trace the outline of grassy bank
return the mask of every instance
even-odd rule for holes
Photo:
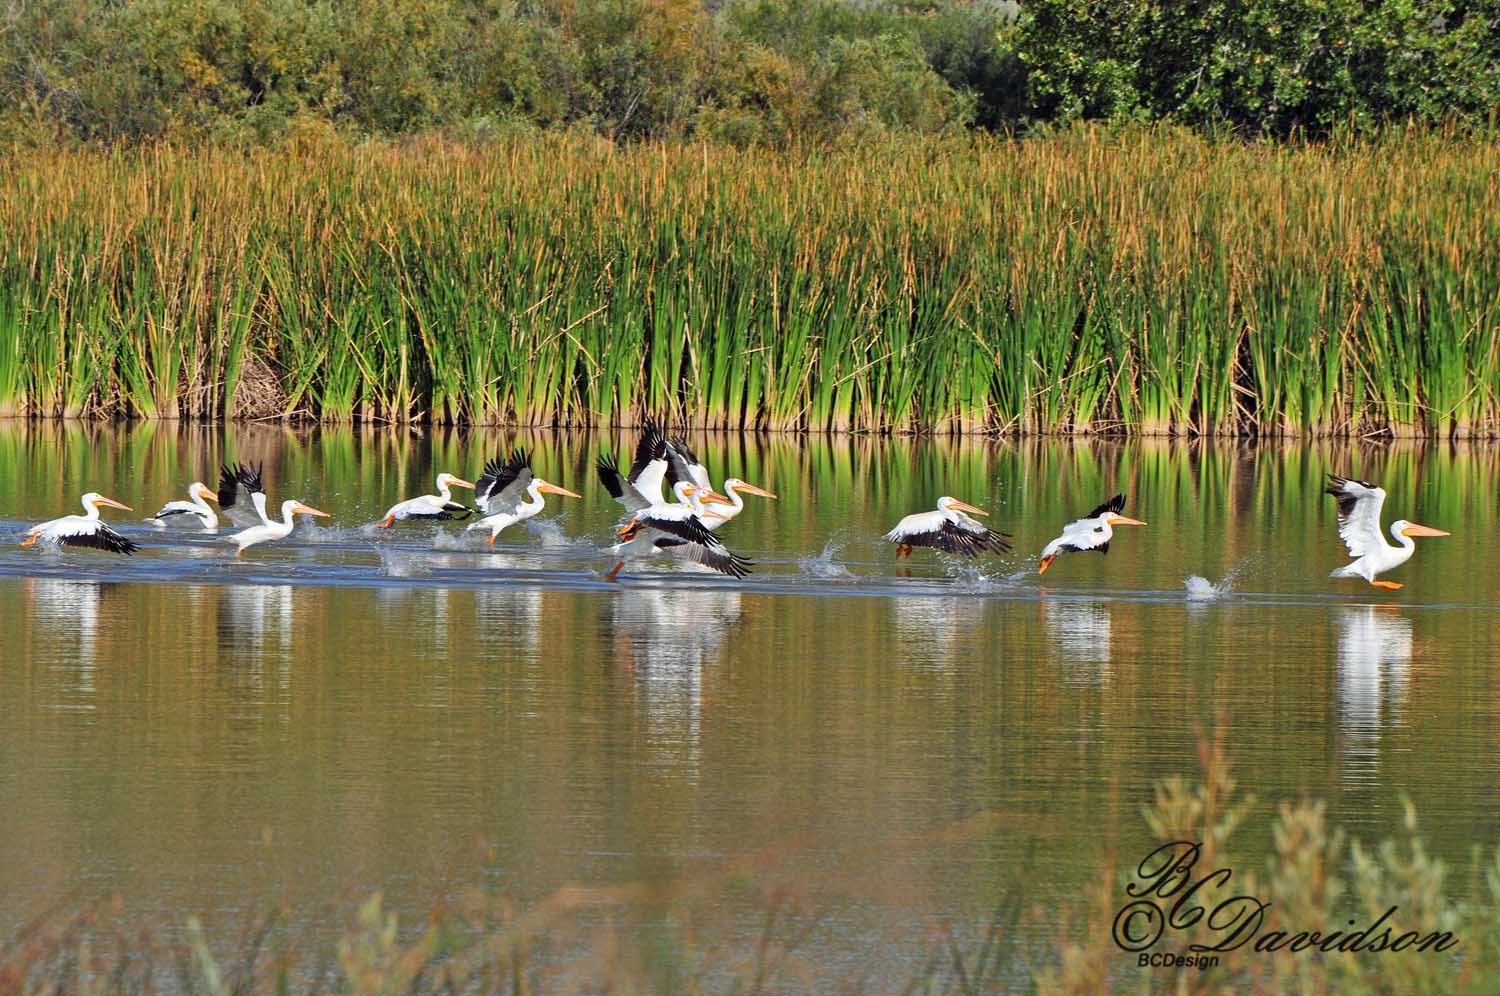
[[[1500,432],[1500,145],[1411,131],[1348,147],[1244,146],[1155,129],[1115,134],[1092,130],[1027,141],[900,142],[805,154],[749,153],[698,145],[615,147],[590,138],[544,138],[471,148],[443,144],[319,145],[250,153],[160,147],[135,151],[27,153],[0,165],[0,413],[48,416],[249,417],[572,425],[628,422],[648,411],[704,425],[808,430],[1480,435]]]

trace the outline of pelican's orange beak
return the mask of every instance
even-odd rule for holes
[[[473,489],[477,486],[474,483],[454,477],[450,475],[449,482],[450,487],[461,487]]]
[[[568,497],[577,498],[581,499],[581,495],[556,485],[546,482],[540,482],[537,488],[538,492],[550,493]]]
[[[304,504],[299,503],[295,509],[295,513],[323,517],[330,517],[329,513],[313,508]]]
[[[734,490],[775,500],[778,496],[774,493],[751,484],[741,482]]]
[[[131,507],[113,499],[101,496],[94,501],[95,506],[107,506],[128,511],[133,511]]]
[[[211,501],[218,502],[217,494],[205,486],[198,491],[198,497]]]
[[[1401,531],[1403,535],[1409,537],[1433,537],[1450,536],[1449,532],[1418,524],[1410,523],[1406,528]]]
[[[713,502],[731,506],[734,504],[733,500],[717,492],[704,489],[700,489],[702,493],[701,501],[705,503]]]
[[[1042,557],[1039,564],[1039,574],[1044,574],[1051,565],[1056,559],[1056,555]]]
[[[961,501],[955,500],[950,503],[949,507],[970,513],[982,516],[989,516],[988,512]]]
[[[1145,521],[1139,520],[1116,514],[1110,516],[1108,521],[1110,525],[1135,525],[1144,526],[1148,524]]]

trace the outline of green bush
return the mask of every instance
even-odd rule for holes
[[[1251,136],[1325,135],[1346,126],[1366,132],[1389,120],[1412,119],[1432,123],[1452,117],[1482,118],[1500,105],[1500,6],[1492,0],[1384,0],[1213,0],[1185,3],[1139,0],[1027,0],[1018,32],[1019,54],[1027,69],[1032,113],[1042,120],[1068,121],[1083,118],[1175,119],[1204,128],[1227,128]]]
[[[184,0],[28,0],[0,17],[0,142],[113,144],[157,140],[275,143],[320,127],[356,136],[396,136],[436,130],[472,136],[491,128],[588,128],[612,140],[699,138],[777,147],[888,132],[934,134],[965,126],[1006,133],[1081,119],[1162,119],[1249,136],[1325,135],[1341,128],[1369,132],[1390,120],[1487,122],[1500,104],[1500,0],[1191,0],[736,0]]]

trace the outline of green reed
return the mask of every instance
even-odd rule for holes
[[[831,151],[745,152],[693,145],[611,146],[581,137],[548,137],[486,146],[335,144],[238,153],[211,149],[27,152],[0,164],[0,212],[9,237],[0,248],[0,414],[224,418],[243,411],[317,420],[552,425],[632,423],[649,413],[703,426],[846,431],[1488,436],[1500,432],[1500,164],[1496,144],[1413,130],[1340,147],[1223,145],[1171,130],[1081,130],[1036,140],[895,141]]]

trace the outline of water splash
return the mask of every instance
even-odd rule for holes
[[[382,573],[386,576],[399,578],[424,576],[431,573],[431,565],[421,556],[384,547],[377,549],[380,557]]]
[[[563,529],[558,520],[533,518],[525,522],[526,529],[539,538],[543,547],[556,548],[593,545],[587,541],[569,536]]]
[[[1232,586],[1227,579],[1217,585],[1198,575],[1194,575],[1185,579],[1186,598],[1190,601],[1208,601],[1217,599],[1232,591]]]
[[[837,539],[830,539],[818,555],[801,559],[796,562],[803,573],[811,577],[823,579],[851,579],[855,577],[852,571],[835,559],[842,551],[844,545],[842,541]]]
[[[978,593],[1012,589],[1027,578],[1031,574],[1029,570],[1011,571],[985,571],[977,564],[970,562],[955,563],[947,569],[948,575],[953,579],[957,590]]]
[[[1252,558],[1247,558],[1237,564],[1217,583],[1210,582],[1207,578],[1197,575],[1190,576],[1184,580],[1185,596],[1188,601],[1199,602],[1217,600],[1233,593],[1238,578],[1251,562]]]
[[[317,545],[338,544],[346,541],[353,536],[362,535],[360,529],[335,526],[323,526],[303,520],[297,522],[292,535],[296,541],[307,544]]]
[[[485,544],[485,537],[480,531],[454,533],[442,529],[434,530],[432,541],[432,549],[446,551],[472,550],[482,548]]]

